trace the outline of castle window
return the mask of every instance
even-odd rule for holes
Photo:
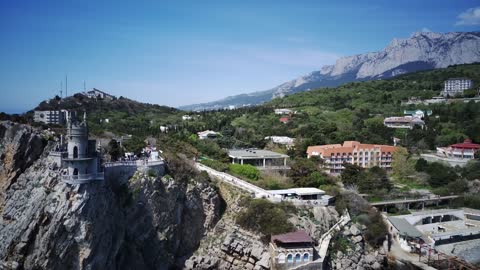
[[[309,253],[304,253],[303,257],[303,261],[309,261]]]
[[[73,149],[73,158],[78,158],[78,148],[76,145]]]
[[[289,263],[293,263],[293,255],[292,254],[288,254],[287,258],[287,262]]]
[[[74,168],[73,173],[73,175],[78,175],[78,169],[76,168]]]
[[[295,262],[300,262],[301,260],[301,255],[297,253],[295,257]]]
[[[281,253],[278,255],[278,263],[282,264],[285,263],[285,256],[286,258],[285,254]]]

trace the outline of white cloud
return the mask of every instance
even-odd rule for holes
[[[480,7],[474,7],[476,8],[471,8],[467,10],[459,15],[457,16],[458,20],[455,25],[480,25]]]
[[[425,27],[424,27],[419,31],[424,32],[432,32],[429,28]]]

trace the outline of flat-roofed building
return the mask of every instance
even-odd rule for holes
[[[284,154],[278,153],[272,151],[259,149],[244,149],[240,150],[229,150],[229,156],[231,160],[232,164],[247,164],[255,166],[261,169],[288,169],[287,164],[287,160],[289,156]]]
[[[318,156],[324,160],[324,170],[328,173],[333,175],[340,174],[344,169],[343,163],[354,164],[364,168],[368,168],[378,166],[388,171],[391,171],[392,156],[398,147],[386,145],[364,144],[357,141],[346,141],[342,144],[335,144],[316,146],[309,146],[307,150],[307,157],[310,158],[314,156]]]
[[[306,231],[300,230],[299,231],[283,234],[271,236],[271,240],[269,246],[269,252],[271,256],[272,268],[277,270],[298,269],[303,265],[311,264],[314,259],[314,240],[310,237]],[[317,269],[316,267],[311,269]]]
[[[273,196],[274,199],[278,199],[280,201],[290,201],[295,204],[300,205],[304,204],[309,203],[313,205],[328,205],[332,203],[335,197],[326,194],[325,191],[316,188],[308,187],[304,187],[302,188],[296,188],[277,190],[268,190]]]

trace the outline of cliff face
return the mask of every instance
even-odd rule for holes
[[[174,179],[170,177],[156,177],[137,174],[124,185],[116,185],[106,181],[88,184],[77,187],[69,186],[60,181],[59,172],[50,170],[47,157],[48,151],[52,148],[52,144],[45,144],[39,135],[28,127],[16,124],[2,123],[0,131],[0,153],[2,157],[1,184],[3,199],[0,220],[0,268],[31,269],[163,269],[182,264],[196,249],[207,230],[215,225],[219,218],[222,201],[216,192],[201,175],[197,175],[188,179]],[[171,174],[175,177],[176,173],[172,170]]]
[[[24,125],[13,124],[12,122],[0,122],[0,204],[0,209],[3,208],[5,192],[30,165],[42,154],[45,146],[45,142],[40,134],[29,127]]]

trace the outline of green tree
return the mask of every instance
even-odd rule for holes
[[[413,161],[414,163],[414,161],[410,159],[408,153],[406,149],[402,147],[400,147],[393,153],[393,157],[392,164],[393,174],[400,179],[405,179],[409,176],[413,175],[415,172]]]
[[[428,166],[428,162],[425,159],[421,158],[419,159],[418,159],[415,165],[415,170],[419,172],[423,172],[427,170]]]
[[[108,153],[111,157],[111,159],[112,161],[116,161],[124,155],[123,150],[119,144],[116,140],[113,139],[109,142],[108,147]]]
[[[342,183],[346,186],[351,185],[358,185],[365,177],[364,169],[358,165],[346,163],[342,165],[346,168],[342,171],[341,175],[341,179]]]

